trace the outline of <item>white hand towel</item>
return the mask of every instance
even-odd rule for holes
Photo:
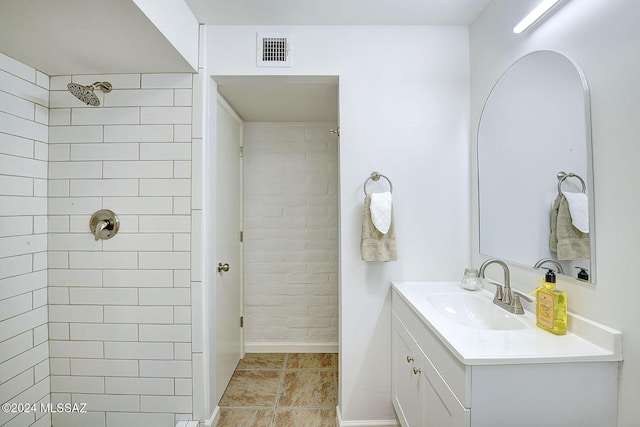
[[[372,221],[377,230],[384,234],[388,232],[391,225],[392,199],[392,194],[389,192],[385,192],[381,193],[371,193],[371,200],[370,209]]]
[[[588,233],[589,231],[588,197],[584,193],[562,192],[568,203],[570,215],[571,215],[572,223],[577,229],[584,233]]]

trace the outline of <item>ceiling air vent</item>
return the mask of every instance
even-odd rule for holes
[[[262,67],[291,67],[291,39],[290,35],[281,33],[277,34],[272,33],[268,34],[264,33],[259,33],[257,36],[257,66]]]

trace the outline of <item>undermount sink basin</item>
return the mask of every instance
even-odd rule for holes
[[[526,326],[523,322],[513,315],[496,305],[490,300],[479,295],[467,293],[452,292],[448,293],[434,294],[427,297],[428,303],[436,310],[448,318],[460,324],[471,328],[493,330],[513,330],[524,329]]]

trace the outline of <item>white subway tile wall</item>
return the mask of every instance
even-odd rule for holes
[[[336,123],[244,123],[244,219],[245,293],[245,337],[247,345],[265,343],[276,345],[338,343],[338,139],[328,132]]]
[[[51,390],[54,402],[84,402],[89,413],[71,417],[67,414],[53,414],[53,426],[87,425],[113,427],[125,425],[172,427],[177,421],[192,418],[192,337],[191,300],[192,156],[191,135],[193,75],[189,74],[89,75],[51,77],[48,186],[49,196],[49,323],[51,366]],[[88,228],[90,214],[100,209],[110,209],[120,216],[120,232],[110,240],[95,241]],[[101,106],[88,108],[66,90],[67,82],[87,84],[97,81],[110,81],[114,90],[108,94],[99,93]],[[37,178],[43,176],[41,169],[34,169]]]
[[[46,195],[48,126],[48,100],[49,79],[41,73],[0,53],[0,403],[37,403],[50,401],[49,355],[47,325],[47,277],[46,273],[47,229],[47,199]],[[0,415],[0,425],[50,426],[51,416],[42,412],[23,413],[2,411]]]

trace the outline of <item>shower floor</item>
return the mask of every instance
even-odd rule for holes
[[[252,353],[245,356],[238,365],[225,392],[220,401],[220,418],[217,427],[335,427],[337,398],[338,364],[337,353]]]

